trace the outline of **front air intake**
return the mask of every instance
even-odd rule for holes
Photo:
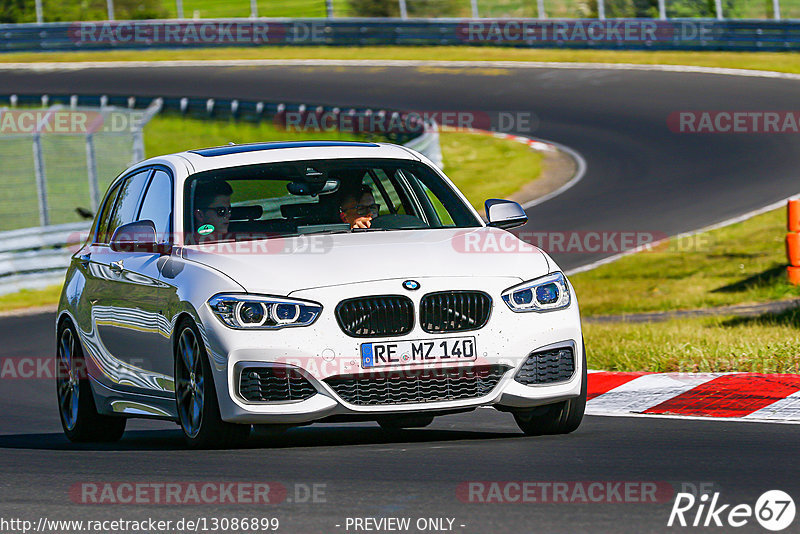
[[[488,395],[493,391],[509,367],[502,365],[486,365],[482,366],[413,370],[380,371],[355,375],[344,375],[327,378],[325,382],[345,401],[351,404],[365,406],[389,405],[437,402],[478,398]]]
[[[251,367],[243,368],[240,373],[239,390],[241,397],[250,402],[266,402],[299,401],[310,398],[317,393],[313,385],[296,369],[277,366],[271,367]]]
[[[567,381],[574,375],[575,367],[573,350],[570,346],[531,353],[514,377],[517,382],[528,385],[552,384]]]

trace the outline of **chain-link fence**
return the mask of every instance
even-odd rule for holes
[[[142,128],[157,110],[158,102],[146,110],[135,110],[108,106],[100,108],[55,105],[39,108],[0,108],[0,176],[4,182],[0,190],[0,231],[39,226],[56,225],[84,220],[96,211],[100,196],[112,179],[131,164],[144,159]]]
[[[800,17],[800,0],[233,0],[107,0],[88,3],[76,1],[37,0],[29,4],[0,3],[0,22],[44,22],[110,20],[179,19],[280,17],[294,18],[387,17],[415,18],[663,18],[788,19]]]

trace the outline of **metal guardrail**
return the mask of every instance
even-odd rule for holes
[[[351,46],[380,45],[410,46],[419,45],[483,45],[542,48],[592,48],[597,49],[790,51],[800,49],[800,20],[628,19],[513,19],[346,19],[221,19],[118,21],[0,25],[0,52],[25,51],[57,51],[211,47],[289,45],[320,45]]]
[[[22,229],[4,232],[0,232],[0,295],[26,289],[36,289],[63,282],[64,274],[73,253],[70,247],[84,241],[92,224],[88,222],[66,224]]]
[[[14,105],[50,105],[60,103],[69,103],[74,106],[125,106],[131,108],[152,106],[154,99],[159,102],[158,112],[176,112],[198,117],[223,119],[234,118],[251,121],[270,120],[279,123],[289,121],[289,114],[294,114],[291,119],[304,123],[309,114],[318,116],[327,113],[334,118],[332,124],[358,125],[358,118],[385,114],[389,118],[404,117],[403,112],[331,107],[249,101],[190,98],[156,98],[110,97],[103,95],[78,96],[66,95],[14,95],[0,96],[0,104],[4,102]],[[84,242],[92,223],[80,222],[67,224],[45,226],[0,232],[0,295],[26,289],[34,289],[61,283],[73,252],[70,247]],[[419,124],[419,129],[412,132],[398,131],[381,132],[381,136],[395,143],[404,144],[425,155],[441,168],[443,164],[438,132],[434,125]],[[354,132],[371,133],[361,128],[353,128]]]

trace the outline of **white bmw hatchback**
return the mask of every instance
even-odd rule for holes
[[[547,253],[520,241],[506,230],[528,221],[519,204],[495,199],[486,201],[487,225],[442,172],[423,156],[404,147],[387,144],[331,142],[295,142],[224,146],[153,158],[131,167],[110,184],[87,241],[71,260],[57,314],[58,404],[64,431],[72,441],[119,440],[129,417],[161,418],[179,423],[190,447],[228,446],[244,440],[254,424],[278,429],[317,422],[372,420],[389,429],[427,426],[437,416],[488,406],[512,413],[525,434],[569,433],[580,425],[586,401],[586,363],[578,306],[572,286]]]

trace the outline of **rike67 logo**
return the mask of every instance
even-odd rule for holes
[[[696,527],[742,527],[751,523],[753,519],[764,528],[771,531],[782,531],[793,523],[796,512],[795,504],[791,496],[780,490],[771,490],[762,494],[757,500],[754,507],[745,503],[733,505],[721,501],[719,491],[710,496],[706,492],[698,497],[690,493],[677,493],[669,518],[667,526]]]

